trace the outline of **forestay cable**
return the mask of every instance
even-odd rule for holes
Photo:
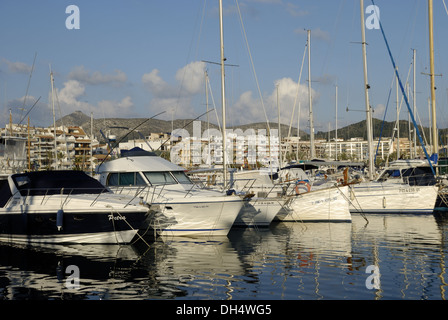
[[[235,0],[237,7],[241,25],[243,34],[245,39],[246,45],[248,52],[251,64],[251,65],[254,75],[257,87],[264,113],[266,120],[268,130],[270,136],[270,132],[271,132],[269,123],[261,92],[259,84],[254,65],[250,49],[248,42],[247,37],[244,26],[238,1],[239,0]]]
[[[427,159],[430,167],[435,177],[435,171],[432,164],[429,156],[426,149],[421,136],[413,114],[409,104],[409,102],[402,83],[392,54],[389,46],[382,24],[380,19],[379,23],[380,29],[387,48],[389,56],[391,60],[392,65],[398,80],[400,88],[407,106],[410,116],[415,128],[420,142]],[[371,0],[372,4],[376,7],[374,1],[375,0]]]

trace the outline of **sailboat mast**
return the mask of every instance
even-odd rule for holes
[[[28,170],[31,171],[31,159],[30,150],[31,146],[30,135],[30,118],[28,115],[27,128],[27,147],[28,165]]]
[[[338,87],[336,84],[335,89],[335,143],[336,149],[335,156],[335,160],[338,160],[338,116],[337,112],[338,106]]]
[[[53,74],[50,66],[50,79],[51,83],[52,101],[53,118],[54,132],[54,158],[55,170],[57,170],[58,169],[57,152],[56,130],[55,112],[54,101],[54,81]]]
[[[413,108],[414,116],[416,113],[416,51],[417,50],[413,49]],[[417,157],[417,144],[416,129],[414,126],[413,133],[413,153],[414,157]]]
[[[396,151],[397,149],[397,155],[396,153],[397,161],[400,157],[400,134],[399,111],[399,83],[397,75],[396,77],[396,114],[397,132],[397,146]],[[397,70],[398,72],[398,67]]]
[[[374,167],[372,147],[373,141],[372,143],[373,138],[372,131],[372,120],[369,99],[368,90],[369,88],[367,74],[367,70],[366,47],[364,17],[364,1],[360,0],[361,22],[362,44],[363,61],[364,75],[365,93],[366,115],[367,137],[368,146],[368,150],[369,162],[368,160],[369,168],[369,179],[371,180],[373,179]]]
[[[222,0],[219,0],[219,14],[220,34],[220,38],[221,72],[221,88],[222,110],[222,138],[223,160],[223,186],[225,187],[227,179],[227,166],[226,133],[226,113],[225,90],[225,68],[224,64],[225,60],[224,51],[224,47],[223,24],[223,17]]]
[[[435,86],[435,82],[434,59],[434,55],[433,24],[433,0],[428,0],[429,29],[429,39],[430,61],[430,81],[431,103],[431,109],[432,129],[433,151],[436,154],[438,154],[438,140],[436,118],[436,109]]]
[[[278,120],[278,130],[279,148],[279,161],[280,169],[282,166],[282,157],[281,138],[282,138],[281,131],[280,112],[279,98],[278,89],[278,84],[276,87],[277,102]]]
[[[309,110],[310,132],[310,158],[313,159],[315,158],[315,154],[314,135],[314,126],[313,113],[312,104],[311,83],[311,73],[310,52],[310,30],[307,30],[308,62],[308,86],[309,106]]]

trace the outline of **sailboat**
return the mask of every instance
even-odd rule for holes
[[[273,193],[269,194],[260,192],[254,184],[258,185],[259,171],[257,170],[246,172],[235,172],[228,170],[227,166],[228,162],[226,130],[226,104],[225,81],[225,65],[223,27],[223,19],[222,0],[219,0],[220,45],[221,87],[222,113],[222,143],[223,157],[222,184],[224,188],[230,188],[229,193],[238,195],[242,201],[242,206],[237,216],[233,225],[239,227],[268,227],[287,199]],[[206,173],[211,173],[215,176],[219,176],[218,170],[214,169],[199,169],[190,171],[188,174],[193,177]],[[247,188],[248,180],[251,180],[250,188]],[[255,175],[255,177],[246,178],[246,175]]]
[[[378,178],[373,179],[374,165],[372,144],[371,111],[369,100],[368,89],[365,33],[364,18],[364,9],[363,0],[360,0],[361,18],[362,44],[364,73],[365,97],[367,120],[367,132],[369,144],[369,180],[361,183],[350,186],[350,212],[377,213],[393,213],[397,214],[408,213],[433,213],[438,193],[438,187],[434,178],[434,173],[432,164],[427,154],[427,164],[402,161],[397,161],[383,171]],[[389,52],[398,79],[398,72],[389,50]],[[430,17],[432,10],[432,1],[428,0],[430,9]],[[401,87],[406,103],[408,103],[403,87]],[[413,120],[413,116],[408,104],[410,113]],[[430,25],[433,23],[430,18]],[[437,141],[437,137],[433,140]]]
[[[279,182],[290,189],[289,193],[290,197],[285,205],[280,211],[276,217],[277,220],[284,221],[319,222],[351,222],[351,217],[348,200],[348,186],[330,183],[325,186],[321,186],[313,185],[309,178],[302,168],[294,168],[294,166],[287,166],[279,170],[278,174],[280,178]],[[308,70],[308,87],[310,130],[310,158],[315,159],[314,130],[314,124],[312,106],[311,79],[311,68],[310,57],[311,59],[310,45],[311,31],[307,30]],[[293,180],[293,185],[290,184]]]

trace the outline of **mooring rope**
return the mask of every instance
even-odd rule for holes
[[[116,211],[114,209],[111,205],[107,205],[107,207],[111,208],[112,218],[112,224],[113,222],[115,236],[117,237],[116,234],[114,219],[114,211],[122,218],[123,218],[123,220],[133,231],[137,231],[132,226],[127,220],[120,212]],[[138,232],[138,229],[136,235],[149,247],[149,245]],[[118,239],[116,239],[117,241],[118,244]]]

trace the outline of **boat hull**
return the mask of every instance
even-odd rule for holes
[[[118,244],[126,244],[131,242],[146,219],[146,212],[140,210],[133,212],[134,211],[116,213],[110,210],[104,211],[74,211],[66,210],[62,212],[61,220],[59,220],[57,210],[47,211],[39,211],[31,209],[23,212],[11,212],[4,209],[0,211],[0,241],[24,243],[30,244],[37,243],[49,243],[60,244],[65,243]]]
[[[404,184],[392,184],[376,182],[365,183],[350,186],[350,212],[371,213],[420,214],[429,214],[434,212],[435,207],[438,194],[438,186],[411,186]]]
[[[243,205],[235,221],[234,226],[239,227],[268,227],[282,208],[286,200],[282,198],[252,198],[249,200],[245,200]]]
[[[212,197],[205,201],[204,199],[186,198],[182,200],[178,199],[174,199],[168,202],[153,202],[151,208],[153,218],[151,220],[152,227],[160,236],[226,236],[232,227],[239,212],[243,204],[242,200],[236,196],[226,196],[224,197]]]
[[[292,197],[289,204],[278,213],[275,220],[285,221],[306,222],[351,222],[351,215],[349,210],[348,195],[348,186],[343,186],[339,187],[334,187],[315,190],[297,195]]]

